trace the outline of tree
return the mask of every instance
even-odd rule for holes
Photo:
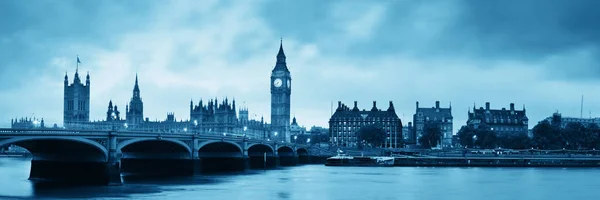
[[[562,138],[565,143],[563,148],[576,150],[579,149],[583,148],[583,145],[585,141],[585,139],[590,133],[589,129],[582,124],[578,122],[569,122],[565,127],[565,128],[560,131]]]
[[[523,135],[515,135],[500,137],[498,139],[498,145],[500,145],[500,147],[512,149],[528,149],[532,146],[532,142],[530,138],[526,135],[522,134]]]
[[[588,126],[588,128],[589,132],[584,141],[584,144],[587,149],[598,149],[600,146],[600,128],[597,124],[593,123]]]
[[[561,149],[564,147],[565,143],[562,137],[561,130],[560,126],[556,125],[552,125],[549,121],[543,120],[533,127],[533,136],[532,141],[533,145],[540,149]]]
[[[475,136],[475,132],[476,130],[472,125],[468,125],[466,126],[462,126],[460,130],[459,130],[457,134],[459,139],[459,143],[463,146],[469,148],[473,148],[474,146],[474,141],[473,136]]]
[[[424,127],[423,134],[419,139],[420,144],[425,148],[430,148],[436,146],[441,141],[442,133],[439,123],[435,122],[425,122]]]
[[[363,140],[364,142],[368,144],[375,146],[381,146],[381,145],[385,140],[386,133],[385,132],[382,128],[376,125],[367,125],[362,127],[361,127],[356,135],[358,136],[358,144],[361,148]]]
[[[480,124],[482,125],[479,125],[475,132],[476,140],[474,141],[475,145],[481,148],[485,148],[490,149],[495,148],[497,143],[497,137],[496,132],[492,131],[490,127],[484,124]]]

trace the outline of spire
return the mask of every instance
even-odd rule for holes
[[[285,62],[285,56],[282,44],[282,37],[280,40],[280,46],[277,57],[279,62],[279,58],[283,58],[283,60],[281,61]]]
[[[89,85],[90,83],[90,77],[89,72],[88,70],[86,77],[86,85]]]
[[[135,82],[134,91],[138,91],[139,92],[138,78],[138,74],[136,72],[136,77]]]
[[[277,59],[275,68],[272,70],[280,70],[289,71],[286,64],[286,57],[283,49],[282,40],[280,42],[280,47],[277,55]]]
[[[140,98],[140,91],[138,83],[138,76],[136,72],[135,86],[134,84],[133,94],[133,98]]]
[[[293,120],[291,125],[298,125],[296,121],[296,119],[294,115]]]
[[[112,100],[111,101],[110,99],[108,108],[111,109],[112,109],[113,105]]]
[[[232,101],[232,109],[235,113],[236,110],[235,97]]]
[[[65,86],[68,85],[68,78],[67,71],[65,71],[64,82]]]

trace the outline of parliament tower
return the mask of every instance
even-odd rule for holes
[[[291,76],[286,64],[286,60],[281,41],[276,63],[270,78],[271,98],[271,138],[276,141],[283,141],[290,142],[289,130],[290,124],[290,116]]]
[[[86,81],[85,86],[81,81],[78,72],[79,58],[76,71],[74,75],[74,80],[72,84],[69,84],[68,75],[65,72],[64,83],[64,100],[63,117],[63,121],[64,127],[68,128],[75,124],[89,122],[90,106],[90,77],[88,72],[86,77]]]

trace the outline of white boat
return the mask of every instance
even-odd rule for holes
[[[383,166],[393,166],[394,164],[394,157],[373,157],[373,159],[375,159],[377,164]]]

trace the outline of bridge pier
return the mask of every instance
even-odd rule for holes
[[[105,171],[107,178],[107,185],[112,186],[119,186],[123,184],[121,175],[120,164],[121,163],[118,162],[114,163],[106,163],[106,173]]]
[[[116,132],[109,132],[108,145],[108,159],[105,165],[106,172],[105,173],[107,177],[107,185],[114,186],[119,186],[123,184],[121,173],[121,155],[118,153],[117,148]]]

